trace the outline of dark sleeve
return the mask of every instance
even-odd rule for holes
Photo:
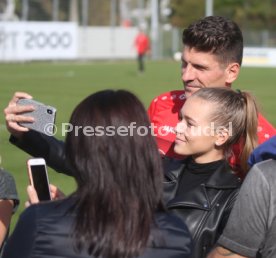
[[[23,135],[23,136],[20,140],[15,137],[11,135],[10,142],[29,154],[34,157],[41,157],[45,159],[48,166],[52,168],[58,172],[63,173],[68,175],[72,175],[70,166],[66,159],[64,148],[64,142],[58,140],[54,137],[39,133],[35,131],[31,130]]]
[[[11,174],[1,169],[0,170],[0,199],[3,200],[13,200],[14,204],[14,207],[13,212],[15,212],[19,204],[19,200],[17,192],[16,185],[14,179]]]
[[[262,161],[270,159],[276,159],[276,136],[274,136],[257,147],[252,153],[249,158],[248,163],[251,166]]]
[[[13,233],[8,240],[7,244],[5,245],[3,254],[2,258],[27,258],[32,257],[32,250],[34,245],[36,232],[36,212],[35,205],[28,208],[22,213],[20,217]]]

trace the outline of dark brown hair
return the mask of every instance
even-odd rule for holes
[[[150,133],[143,136],[138,135],[137,129],[124,136],[112,135],[111,131],[116,131],[120,126],[129,127],[133,121],[136,127],[141,126],[148,129],[150,125],[146,111],[140,101],[132,93],[122,90],[115,91],[111,90],[104,90],[91,95],[81,102],[75,109],[69,122],[74,126],[80,128],[91,127],[90,134],[94,129],[94,135],[88,136],[79,130],[77,134],[73,131],[68,133],[65,141],[66,154],[73,168],[73,175],[77,182],[77,190],[73,195],[76,200],[74,208],[76,215],[74,236],[79,250],[84,247],[88,249],[89,254],[99,257],[119,258],[134,257],[138,256],[146,246],[149,236],[154,213],[157,209],[162,210],[162,168],[160,156],[154,139]]]
[[[184,45],[202,52],[210,52],[215,55],[220,63],[226,65],[235,62],[241,65],[242,61],[243,53],[243,38],[242,33],[238,25],[234,22],[226,18],[218,16],[208,16],[191,24],[188,28],[184,29],[182,39]]]

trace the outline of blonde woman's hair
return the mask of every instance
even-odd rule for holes
[[[210,118],[215,125],[215,127],[229,128],[230,123],[232,127],[231,135],[229,135],[229,139],[224,143],[223,147],[226,157],[230,156],[232,145],[240,141],[244,145],[240,157],[242,173],[247,173],[249,167],[247,163],[248,158],[253,149],[257,146],[258,142],[257,132],[258,120],[258,108],[254,97],[249,92],[235,91],[227,87],[221,87],[217,88],[204,88],[194,93],[191,97],[198,97],[204,100],[212,102],[216,104],[216,107],[213,111]]]

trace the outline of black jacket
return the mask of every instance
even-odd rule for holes
[[[175,197],[177,191],[181,173],[186,165],[185,161],[166,159],[164,162],[165,171],[164,196],[167,208],[183,220],[188,226],[194,242],[194,249],[193,258],[204,258],[212,248],[216,242],[219,236],[222,232],[225,226],[237,195],[241,182],[241,180],[235,175],[226,161],[218,168],[205,184],[200,185],[180,199],[179,197]]]
[[[59,258],[93,258],[93,256],[89,256],[86,250],[82,250],[80,254],[76,252],[73,240],[70,236],[72,232],[73,223],[76,214],[67,210],[73,205],[73,199],[70,197],[63,200],[47,202],[31,206],[22,213],[14,231],[9,240],[4,250],[3,258],[48,258],[52,257]],[[186,226],[180,219],[172,215],[164,213],[157,213],[155,217],[155,223],[152,227],[150,240],[146,249],[140,258],[189,258],[191,253],[191,240],[190,235]]]
[[[69,164],[66,159],[64,148],[64,142],[59,140],[54,137],[50,136],[31,130],[26,132],[20,140],[15,137],[11,135],[10,138],[10,142],[29,154],[34,157],[43,157],[46,161],[47,166],[51,167],[56,171],[68,175],[72,176],[72,170]]]
[[[182,162],[170,160],[164,163],[166,172],[164,185],[165,193],[165,199],[168,209],[172,211],[185,221],[191,233],[195,243],[194,254],[193,258],[204,258],[214,245],[225,225],[239,189],[240,183],[239,178],[234,175],[227,163],[211,177],[207,185],[200,186],[184,200],[179,200],[173,199],[177,190],[179,176],[186,163]],[[53,137],[47,136],[34,131],[25,132],[23,137],[20,141],[11,135],[10,141],[18,147],[27,152],[31,155],[37,157],[44,157],[48,165],[59,172],[71,175],[71,169],[66,159],[64,152],[64,142],[60,141]]]

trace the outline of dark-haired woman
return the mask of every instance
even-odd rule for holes
[[[77,190],[70,196],[62,200],[42,203],[30,206],[21,216],[13,234],[8,242],[3,258],[56,257],[83,257],[120,258],[143,257],[190,258],[191,246],[191,240],[185,224],[172,215],[166,214],[162,204],[162,181],[163,177],[160,157],[155,142],[150,133],[149,122],[145,109],[139,100],[132,94],[126,91],[115,91],[107,90],[90,95],[75,108],[70,120],[73,130],[67,134],[65,144],[66,156],[77,184]],[[143,133],[148,129],[149,133]]]

